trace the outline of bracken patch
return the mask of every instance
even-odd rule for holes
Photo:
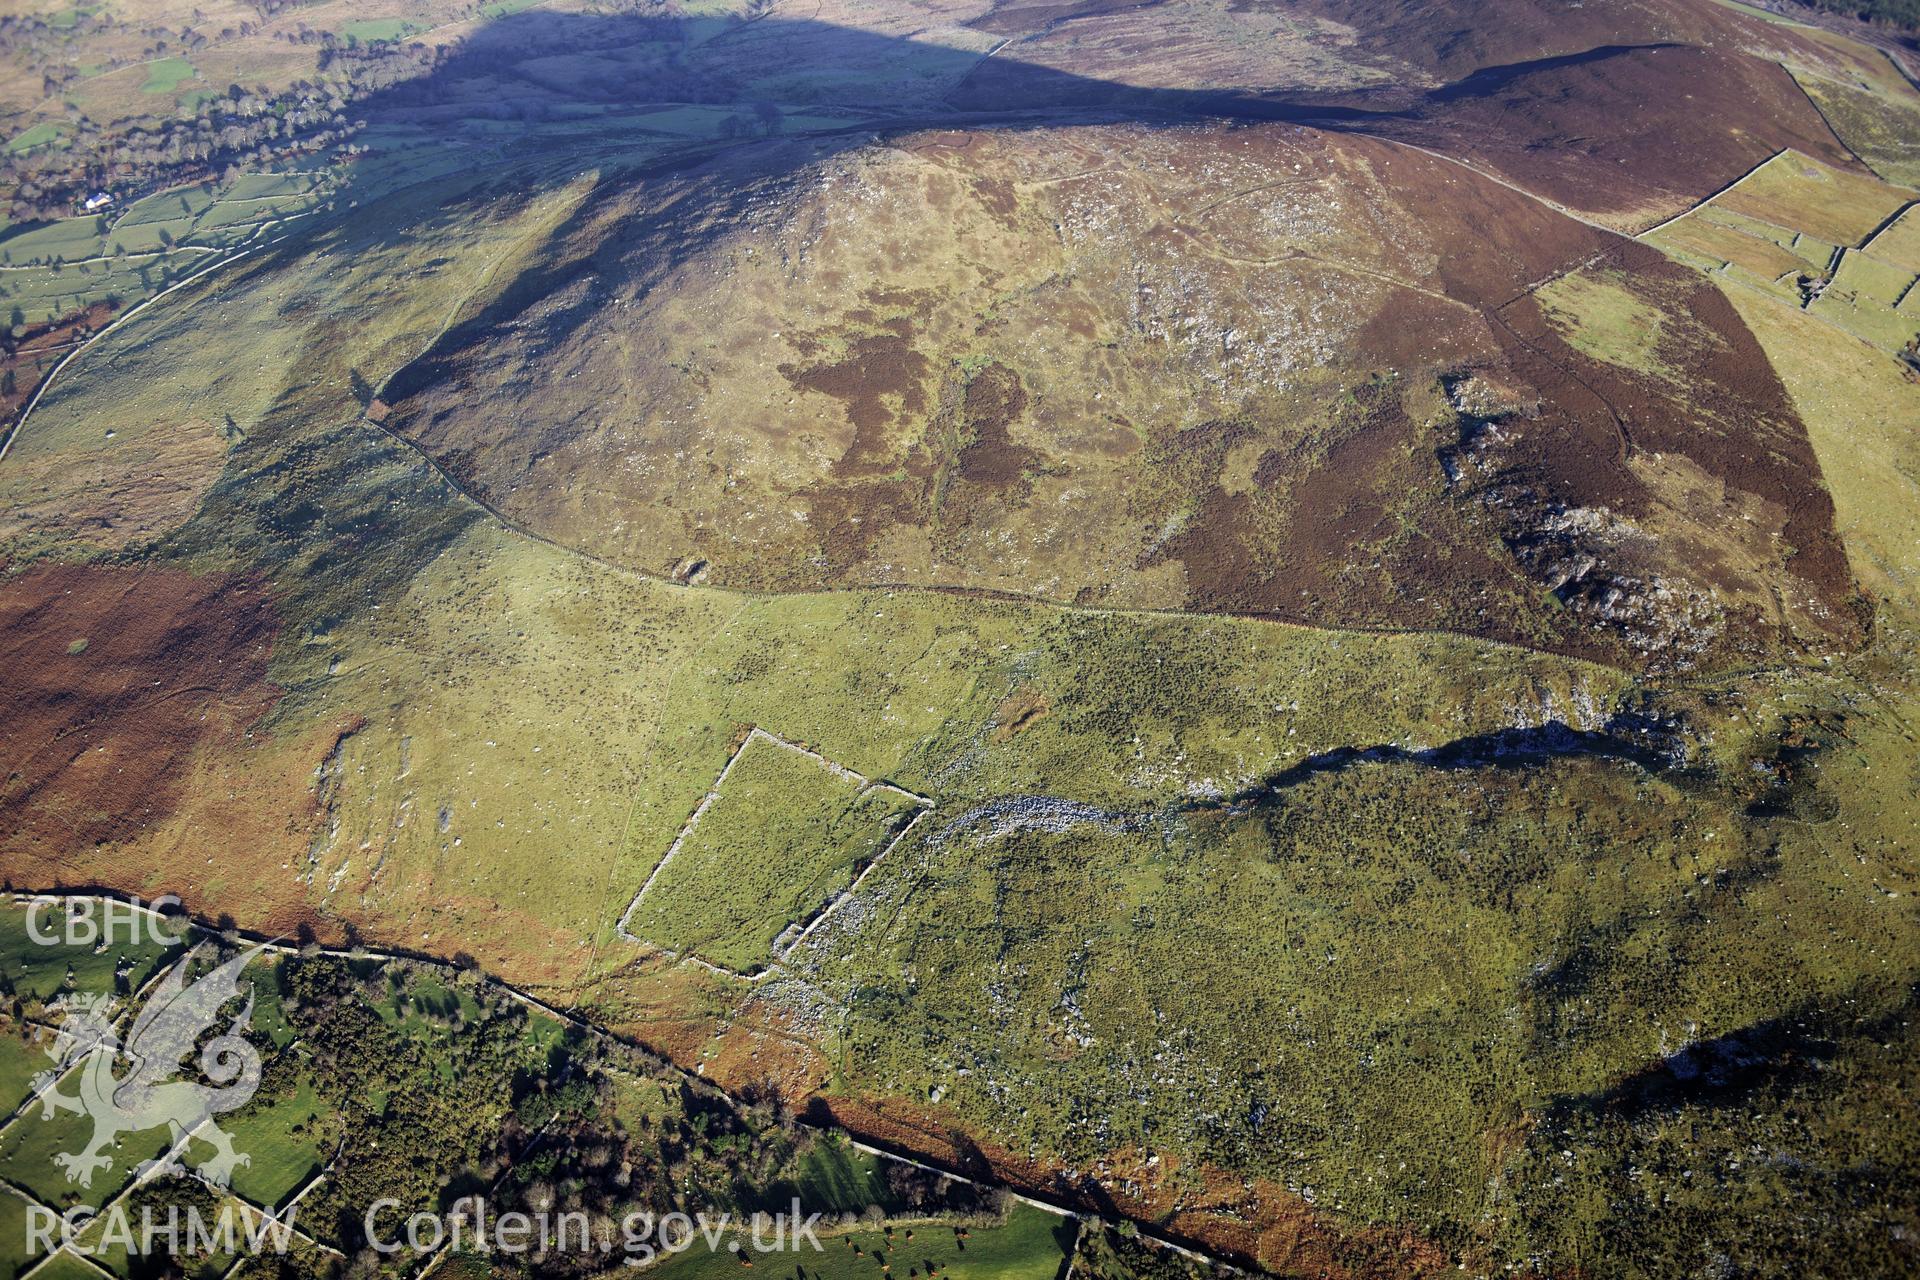
[[[205,746],[230,742],[271,709],[280,693],[266,675],[276,629],[274,608],[264,587],[242,579],[194,576],[180,571],[63,567],[30,568],[0,584],[0,722],[7,726],[4,787],[0,787],[0,828],[11,856],[58,867],[79,852],[130,839],[165,821],[182,802],[192,758]]]

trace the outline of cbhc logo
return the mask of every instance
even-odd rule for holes
[[[152,943],[166,947],[179,941],[179,936],[163,928],[163,912],[180,904],[176,895],[167,894],[151,901],[81,898],[61,900],[35,899],[28,907],[26,924],[29,938],[40,946],[87,946]],[[47,919],[55,911],[61,911],[59,918]]]

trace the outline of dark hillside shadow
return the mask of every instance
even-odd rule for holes
[[[734,20],[672,16],[587,16],[527,11],[486,25],[417,76],[401,80],[362,103],[354,112],[370,124],[462,119],[551,120],[585,108],[736,104],[746,109],[754,124],[779,131],[780,120],[764,111],[827,110],[901,116],[933,126],[959,119],[1100,109],[1203,118],[1318,120],[1366,119],[1385,114],[1335,102],[1331,94],[1264,94],[1145,88],[1024,63],[1004,50],[967,49],[771,14]]]
[[[1399,104],[1381,110],[1323,93],[1265,94],[1143,88],[1016,62],[1003,51],[961,48],[773,15],[735,20],[668,16],[586,16],[528,11],[493,22],[426,66],[353,106],[354,142],[377,154],[397,136],[423,133],[439,146],[510,154],[517,148],[609,146],[651,140],[690,128],[675,148],[684,160],[700,158],[733,143],[772,136],[805,136],[858,145],[881,131],[949,128],[1017,128],[1111,120],[1163,123],[1283,121],[1339,129],[1406,118]]]
[[[996,42],[983,36],[977,50],[781,17],[586,16],[529,11],[492,22],[412,78],[401,80],[355,106],[355,142],[367,152],[343,170],[342,204],[394,190],[390,162],[379,184],[358,182],[361,167],[403,154],[425,174],[485,163],[520,181],[555,187],[593,170],[607,188],[684,173],[697,178],[675,193],[672,211],[648,231],[650,270],[664,271],[741,213],[739,195],[749,187],[764,194],[783,177],[889,135],[950,129],[1005,130],[1120,123],[1158,127],[1285,122],[1338,131],[1408,119],[1404,110],[1377,110],[1315,96],[1142,88],[981,55]],[[374,390],[392,408],[447,372],[447,360],[490,327],[507,322],[525,303],[602,269],[592,256],[543,261],[503,288],[493,305],[443,334],[436,345]],[[585,303],[544,319],[548,340],[593,321],[596,308]],[[594,218],[597,203],[589,198],[555,239]],[[662,136],[691,117],[708,130],[695,136]],[[442,460],[465,486],[457,460]]]
[[[653,149],[643,169],[666,172],[763,138],[806,138],[816,146],[759,155],[755,175],[764,179],[889,133],[954,128],[998,131],[1118,121],[1154,126],[1279,123],[1372,135],[1464,158],[1491,148],[1507,178],[1565,200],[1565,176],[1551,167],[1611,143],[1601,175],[1615,183],[1622,154],[1657,170],[1681,162],[1647,152],[1649,139],[1676,125],[1658,92],[1663,77],[1694,77],[1696,91],[1750,92],[1748,60],[1669,43],[1606,42],[1575,52],[1479,67],[1433,89],[1390,83],[1341,90],[1281,87],[1262,91],[1154,88],[1022,62],[1020,37],[1069,16],[1082,20],[1112,4],[1006,11],[1006,21],[897,35],[784,16],[757,0],[744,15],[568,14],[528,10],[496,20],[444,50],[402,43],[335,52],[340,61],[361,60],[360,83],[388,83],[349,108],[348,141],[361,155],[344,169],[348,198],[363,184],[374,194],[407,176],[520,158],[537,160],[554,177],[587,170],[615,149]],[[1752,167],[1745,151],[1705,165],[1714,181]],[[1703,183],[1701,156],[1687,156],[1679,187]],[[1765,145],[1817,146],[1790,130]],[[1662,53],[1701,55],[1693,61],[1642,65]],[[357,183],[359,172],[378,172],[378,182]]]

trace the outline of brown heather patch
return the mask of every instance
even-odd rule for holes
[[[893,526],[922,524],[926,518],[929,489],[934,472],[924,449],[915,448],[907,458],[904,477],[896,479],[868,479],[837,483],[825,482],[805,492],[810,526],[818,542],[830,574],[849,573],[865,561],[878,538]]]
[[[998,704],[991,718],[991,738],[997,742],[1007,742],[1028,728],[1051,713],[1051,704],[1045,694],[1035,687],[1023,685],[1011,693]]]
[[[1638,231],[1708,196],[1783,148],[1792,148],[1837,166],[1854,168],[1848,153],[1786,69],[1765,59],[1699,47],[1665,46],[1613,50],[1587,59],[1527,66],[1477,90],[1467,82],[1433,94],[1421,110],[1424,121],[1408,130],[1409,139],[1489,165],[1522,187],[1622,229]]]
[[[90,848],[131,840],[169,817],[180,806],[192,759],[203,746],[231,745],[274,706],[280,692],[266,677],[277,621],[265,588],[243,580],[166,571],[61,566],[29,569],[0,582],[0,722],[7,728],[0,820],[12,865],[26,860],[51,871]]]
[[[870,458],[857,468],[847,463],[863,448],[859,436],[826,478],[806,491],[810,526],[830,570],[838,574],[853,571],[870,556],[876,543],[889,530],[899,526],[964,526],[982,512],[1023,501],[1031,490],[1031,473],[1046,462],[1042,453],[1011,441],[1009,429],[1025,412],[1027,397],[1016,373],[997,362],[981,369],[962,385],[948,382],[939,408],[926,416],[902,455]],[[914,403],[923,409],[926,397],[916,386]]]
[[[834,1068],[824,1053],[810,1041],[793,1015],[769,1000],[749,999],[727,1022],[713,1043],[711,1055],[702,1061],[705,1076],[730,1093],[748,1096],[799,1099],[814,1095],[828,1086]]]
[[[724,1029],[731,1006],[739,1001],[738,980],[723,978],[652,951],[635,960],[633,945],[622,942],[618,953],[602,952],[602,962],[611,965],[624,959],[626,963],[593,981],[590,992],[592,1016],[602,1023],[689,1068],[698,1066],[703,1052]],[[570,990],[555,990],[552,995],[570,998],[576,993]]]
[[[1027,396],[1016,374],[1005,366],[995,363],[980,369],[967,384],[962,400],[962,414],[972,438],[956,455],[956,472],[962,480],[997,491],[1023,486],[1027,471],[1044,461],[1039,451],[1012,443],[1009,429],[1026,412]]]
[[[296,867],[320,815],[312,778],[344,727],[322,721],[301,732],[259,727],[281,695],[265,674],[279,624],[267,589],[249,580],[170,571],[64,566],[27,570],[0,583],[0,723],[7,727],[0,820],[9,876],[15,883],[47,888],[105,885],[146,894],[177,893],[189,910],[206,917],[244,910],[248,926],[290,937],[304,926],[326,941],[342,941],[342,928],[313,911]]]
[[[973,191],[982,208],[1010,229],[1017,229],[1016,215],[1018,210],[1018,202],[1013,185],[1004,179],[983,177],[976,177],[973,183]]]
[[[1287,7],[1318,14],[1352,27],[1360,50],[1410,63],[1444,80],[1455,80],[1485,66],[1508,66],[1544,56],[1574,54],[1594,48],[1669,40],[1736,40],[1749,28],[1767,29],[1711,0],[1668,0],[1658,5],[1621,4],[1545,6],[1526,0],[1482,0],[1471,6],[1391,0],[1285,0]]]
[[[1211,436],[1187,431],[1151,451],[1158,465],[1173,466],[1183,453],[1192,472],[1179,486],[1200,496],[1185,523],[1146,558],[1146,564],[1176,559],[1184,569],[1191,608],[1397,629],[1450,625],[1462,630],[1609,661],[1620,657],[1610,639],[1579,627],[1529,628],[1540,590],[1513,560],[1492,551],[1493,537],[1476,508],[1450,499],[1434,453],[1435,438],[1409,418],[1397,380],[1358,387],[1350,406],[1288,446],[1264,449],[1244,490],[1229,491],[1221,464],[1232,447],[1251,433],[1244,427],[1215,427]]]
[[[833,474],[846,479],[890,472],[897,463],[896,443],[887,432],[898,416],[911,416],[925,411],[926,403],[922,383],[929,370],[927,359],[910,345],[910,335],[894,332],[851,339],[843,359],[802,368],[783,364],[779,370],[795,388],[820,392],[842,401],[855,430],[854,442],[834,465]]]
[[[1721,293],[1697,274],[1642,245],[1622,244],[1614,257],[1622,286],[1678,322],[1663,326],[1653,368],[1639,369],[1594,358],[1573,348],[1530,294],[1501,312],[1511,335],[1527,349],[1528,371],[1563,431],[1561,447],[1550,449],[1540,476],[1556,500],[1583,506],[1603,505],[1648,521],[1657,530],[1668,512],[1626,460],[1674,454],[1726,491],[1723,511],[1708,522],[1737,519],[1737,510],[1759,504],[1790,550],[1784,568],[1825,611],[1824,618],[1798,613],[1792,621],[1830,642],[1851,646],[1865,638],[1855,607],[1857,592],[1835,524],[1833,504],[1805,429],[1765,353]],[[1781,620],[1765,618],[1772,609],[1741,610],[1741,598],[1763,605],[1773,597],[1766,566],[1749,557],[1730,565],[1706,548],[1669,566],[1680,573],[1705,567],[1735,594],[1735,615],[1746,622],[1729,640],[1753,652],[1767,649]]]

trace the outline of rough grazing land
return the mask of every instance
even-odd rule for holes
[[[741,974],[761,970],[828,908],[865,868],[879,858],[923,805],[899,788],[876,784],[801,748],[759,731],[750,734],[646,881],[621,922],[624,934]]]
[[[70,219],[0,239],[75,256],[30,268],[45,298],[119,288],[175,219],[208,226],[207,165],[324,166],[329,200],[286,238],[138,313],[63,374],[0,467],[0,868],[14,881],[179,893],[205,917],[463,960],[459,975],[401,961],[291,958],[259,1022],[276,1064],[245,1194],[273,1199],[345,1143],[301,1218],[347,1254],[368,1192],[442,1203],[451,1179],[612,1215],[647,1197],[747,1210],[830,1184],[834,1213],[913,1188],[784,1127],[782,1107],[1297,1275],[1896,1275],[1914,1270],[1920,814],[1914,374],[1841,326],[1891,296],[1912,244],[1890,195],[1829,134],[1889,178],[1911,154],[1890,63],[1870,49],[1703,0],[1161,0],[1150,5],[830,0],[808,8],[557,0],[526,8],[156,1],[143,12],[36,0],[31,30],[5,24],[0,79],[17,204],[64,200],[97,162],[124,190],[190,168],[190,183],[126,208],[127,260],[91,264],[99,229]],[[752,726],[930,799],[935,811],[869,859],[904,810],[863,811],[812,756],[729,776],[658,885],[673,897],[638,942],[618,925]],[[477,966],[638,1039],[687,1070],[675,1075],[493,996]],[[976,1225],[977,1263],[1023,1276],[1056,1267],[1068,1243],[1018,1217]],[[862,1227],[834,1273],[975,1280],[960,1249],[882,1257]],[[1075,1276],[1194,1275],[1089,1229]],[[236,206],[308,199],[323,186],[256,173],[225,190]],[[1790,147],[1790,159],[1649,239],[1625,240]],[[15,985],[24,1017],[65,975],[44,962]],[[20,1045],[0,1056],[0,1100],[22,1090]],[[199,77],[142,93],[162,57]]]
[[[893,583],[983,588],[1085,603],[1179,607],[1381,627],[1444,627],[1622,661],[1678,666],[1853,641],[1852,597],[1804,431],[1737,315],[1692,274],[1455,165],[1377,142],[1261,126],[921,134],[816,160],[803,145],[771,142],[663,181],[605,187],[549,265],[395,379],[393,426],[513,518],[560,541],[661,575],[695,564],[710,583],[781,589]],[[1527,294],[1533,284],[1576,269],[1628,280],[1661,346],[1637,367],[1580,341],[1577,306],[1552,324]]]

